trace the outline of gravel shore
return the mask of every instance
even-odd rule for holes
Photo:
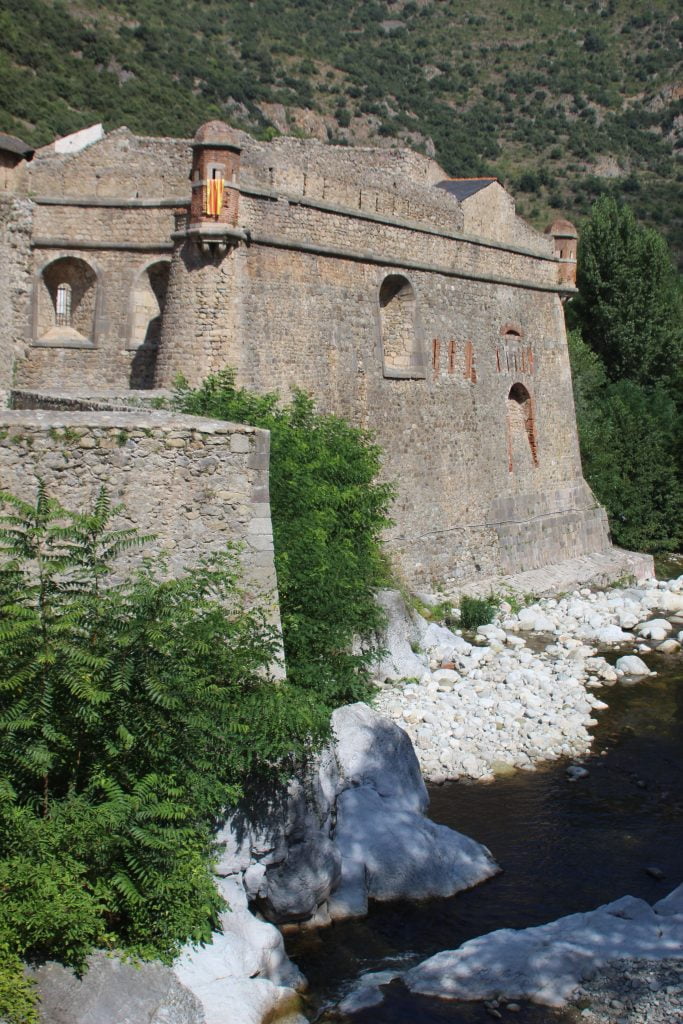
[[[683,960],[620,960],[603,967],[593,980],[584,983],[571,1004],[578,1024],[683,1024]]]
[[[471,644],[460,634],[406,611],[401,599],[385,604],[390,620],[386,646],[390,649],[378,673],[384,686],[375,703],[376,709],[406,730],[413,742],[425,779],[435,782],[462,777],[486,779],[561,757],[579,757],[589,751],[597,714],[608,706],[598,692],[622,679],[634,680],[650,672],[638,655],[655,650],[676,655],[683,639],[683,577],[670,581],[649,580],[640,585],[596,593],[584,588],[560,599],[545,599],[515,610],[504,601],[493,624],[481,627]],[[624,655],[613,667],[597,651],[609,646]],[[545,646],[538,634],[548,638]]]

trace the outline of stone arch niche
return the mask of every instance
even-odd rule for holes
[[[391,274],[384,278],[379,291],[380,333],[382,352],[383,374],[387,378],[420,379],[426,377],[426,372],[422,340],[422,333],[416,296],[413,286],[407,278],[398,274]]]
[[[135,351],[131,366],[130,387],[136,389],[153,388],[156,357],[160,339],[170,271],[170,260],[164,259],[149,264],[142,268],[135,278],[131,291],[129,307],[127,347]]]
[[[93,347],[95,343],[95,330],[97,318],[98,286],[98,274],[90,264],[81,258],[73,256],[65,256],[54,259],[39,271],[35,284],[33,318],[33,344],[61,347]]]
[[[536,428],[533,401],[526,387],[518,382],[512,385],[508,394],[506,411],[507,415],[508,468],[511,473],[538,466]]]

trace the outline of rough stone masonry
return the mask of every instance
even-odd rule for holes
[[[136,137],[124,127],[81,149],[58,153],[51,145],[17,165],[0,198],[0,386],[21,405],[24,391],[75,394],[83,391],[168,388],[179,373],[195,385],[209,373],[232,365],[239,384],[288,397],[296,387],[311,393],[320,407],[371,430],[384,451],[383,474],[399,487],[386,545],[400,574],[415,588],[451,588],[504,573],[516,573],[610,549],[606,516],[582,478],[562,306],[574,291],[576,231],[564,220],[540,235],[515,215],[513,200],[495,179],[452,180],[429,158],[397,149],[348,149],[288,138],[262,143],[219,122],[208,122],[189,140]],[[214,195],[220,194],[220,208],[207,212]]]

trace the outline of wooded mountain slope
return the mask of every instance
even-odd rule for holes
[[[281,132],[308,135],[343,144],[407,144],[435,155],[451,176],[495,173],[517,194],[520,212],[540,227],[559,209],[578,219],[604,190],[628,199],[639,217],[664,229],[680,254],[683,250],[681,147],[683,96],[680,64],[682,20],[675,0],[493,0],[472,7],[456,0],[255,0],[0,0],[0,127],[37,145],[101,119],[109,129],[125,123],[135,132],[189,136],[202,121],[218,116],[263,137]]]

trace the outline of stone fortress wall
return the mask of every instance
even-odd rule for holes
[[[141,534],[154,536],[144,547],[144,554],[164,558],[171,576],[185,571],[202,557],[234,545],[242,566],[241,584],[248,605],[258,601],[266,606],[271,622],[280,627],[268,485],[269,432],[251,427],[154,410],[80,411],[55,395],[23,395],[22,409],[0,411],[0,480],[2,488],[30,500],[37,494],[39,480],[45,484],[48,494],[72,512],[89,508],[103,486],[114,504],[124,505],[112,528],[137,528]],[[121,572],[139,563],[140,548],[119,556],[116,569]],[[53,408],[30,408],[40,403]]]
[[[384,473],[400,490],[386,544],[407,581],[424,588],[528,569],[610,547],[605,516],[582,479],[561,300],[574,291],[551,236],[538,234],[515,215],[512,198],[492,180],[461,201],[436,186],[445,176],[435,162],[410,151],[336,148],[287,138],[267,144],[212,123],[192,141],[138,138],[122,128],[77,154],[39,151],[26,167],[26,195],[5,200],[2,208],[21,206],[22,244],[9,253],[15,285],[1,298],[0,373],[15,363],[15,389],[167,388],[179,372],[196,384],[208,373],[232,365],[242,385],[287,396],[298,386],[314,395],[320,408],[370,428],[385,451]],[[224,167],[226,203],[220,217],[204,217],[199,189],[214,166]],[[65,316],[65,285],[72,307]]]

